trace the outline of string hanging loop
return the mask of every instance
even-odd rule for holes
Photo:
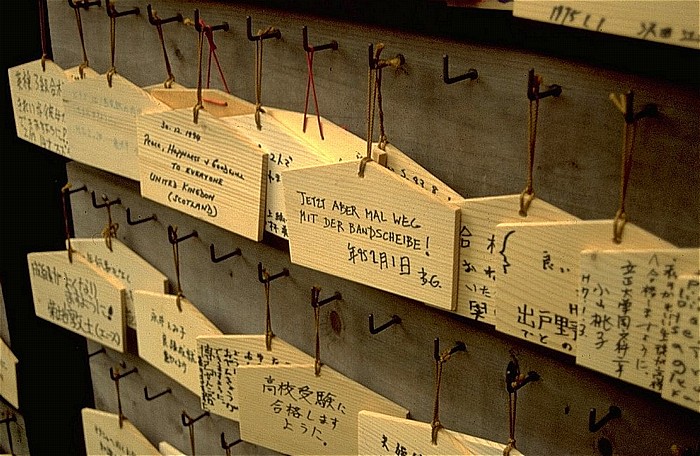
[[[401,54],[397,54],[394,58],[385,60],[380,58],[384,45],[383,43],[378,43],[375,52],[373,43],[368,46],[368,58],[369,62],[367,91],[368,95],[367,100],[367,136],[366,155],[360,162],[358,173],[359,177],[363,178],[367,163],[372,160],[372,141],[373,137],[375,112],[378,106],[379,111],[380,135],[378,146],[381,150],[385,150],[388,141],[385,133],[381,89],[382,75],[382,69],[389,66],[398,69],[402,67],[405,63],[405,57]]]
[[[635,114],[634,109],[634,91],[629,91],[624,95],[610,94],[610,98],[613,103],[623,115],[625,122],[623,129],[623,135],[621,169],[621,175],[618,207],[613,224],[613,241],[617,244],[621,244],[624,227],[628,220],[625,205],[632,165],[632,158],[635,145],[637,122],[640,118],[655,116],[658,114],[658,107],[654,104],[648,104],[639,112]]]
[[[454,344],[456,345],[450,349],[447,349],[440,353],[440,346],[439,338],[435,338],[434,343],[435,377],[435,396],[433,412],[433,418],[431,422],[431,441],[433,445],[437,445],[437,439],[439,431],[442,427],[439,418],[439,407],[440,391],[443,369],[444,364],[456,353],[466,351],[466,346],[464,342],[458,341]]]

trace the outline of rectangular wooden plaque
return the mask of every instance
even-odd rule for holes
[[[614,251],[590,250],[581,253],[579,304],[579,336],[577,346],[577,364],[656,392],[661,392],[664,381],[671,319],[678,295],[678,276],[684,273],[696,273],[700,267],[700,249],[647,249]]]
[[[374,162],[367,163],[363,177],[358,177],[359,161],[285,171],[285,203],[289,213],[290,245],[291,259],[295,263],[424,302],[431,305],[452,310],[456,304],[457,264],[458,209]]]
[[[204,335],[221,335],[220,331],[191,303],[185,298],[180,299],[181,310],[178,309],[176,296],[138,290],[134,292],[137,327],[137,337],[140,357],[198,396],[201,392],[199,377],[197,337]]]
[[[119,425],[119,415],[94,409],[84,408],[81,413],[82,417],[86,451],[87,455],[115,455],[136,456],[149,455],[160,456],[160,452],[153,446],[133,424],[126,419],[122,420],[122,426]]]
[[[698,18],[700,14],[700,3],[696,0],[627,0],[623,1],[609,0],[515,0],[513,8],[513,16],[593,31],[693,48],[700,49],[700,29]]]
[[[122,353],[125,346],[125,312],[126,288],[122,282],[91,264],[77,252],[72,255],[73,262],[69,262],[67,251],[29,253],[27,257],[35,311],[37,316]]]
[[[676,299],[669,318],[666,369],[662,391],[662,397],[670,401],[700,413],[700,324],[700,275],[680,275],[677,282]]]
[[[145,197],[258,242],[262,237],[264,218],[268,155],[254,143],[211,113],[221,114],[214,110],[200,110],[197,124],[193,122],[193,104],[188,107],[141,115],[138,124],[138,147],[140,164],[141,194]],[[192,98],[192,90],[153,91],[158,96],[176,97],[180,93],[184,101],[167,100],[177,106]],[[231,113],[248,110],[248,105],[228,95],[225,99]],[[206,96],[212,97],[218,94],[210,90]]]
[[[17,377],[16,367],[18,360],[4,340],[0,339],[0,395],[12,405],[15,409],[19,409]]]
[[[15,124],[18,137],[64,157],[71,157],[65,120],[64,104],[63,100],[65,87],[70,83],[71,79],[67,73],[52,61],[46,59],[44,71],[40,59],[8,69],[8,74]]]

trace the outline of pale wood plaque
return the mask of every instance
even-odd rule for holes
[[[142,115],[138,123],[138,144],[141,178],[141,194],[145,197],[253,240],[261,240],[264,224],[268,156],[261,148],[222,120],[226,116],[252,114],[254,108],[251,104],[219,91],[204,91],[204,98],[217,103],[205,103],[205,109],[199,111],[198,124],[193,122],[193,107],[196,102],[196,94],[193,90],[153,89],[152,94],[174,109]]]
[[[363,409],[403,417],[407,417],[407,410],[359,384],[324,366],[319,377],[315,376],[313,364],[286,366],[243,366],[238,369],[238,383],[240,395],[240,435],[243,440],[287,454],[304,455],[323,455],[358,454],[357,440],[358,432],[358,413]]]
[[[515,0],[513,8],[514,16],[593,31],[693,48],[700,49],[700,27],[698,19],[700,15],[700,3],[696,0],[626,0],[622,2],[613,0],[567,0],[563,1],[541,0]]]
[[[94,266],[79,254],[73,254],[73,263],[69,262],[67,251],[29,253],[27,257],[35,311],[37,316],[85,337],[109,348],[123,352],[125,347],[125,311],[126,289],[123,283],[113,276]]]
[[[579,318],[578,322],[579,336],[577,343],[577,364],[656,392],[661,392],[664,380],[670,328],[679,289],[678,276],[684,273],[697,273],[700,268],[700,249],[647,249],[614,251],[591,250],[582,252],[580,258]]]
[[[158,450],[162,456],[186,456],[185,453],[181,451],[169,443],[165,441],[161,441],[158,445]]]
[[[77,66],[68,70],[64,70],[50,60],[45,60],[45,72],[39,59],[8,69],[8,74],[16,129],[18,137],[59,155],[71,158],[64,107],[65,87],[74,81],[80,79]],[[96,73],[88,68],[85,68],[85,77],[96,77]]]
[[[196,337],[203,335],[221,335],[220,331],[191,303],[184,297],[180,299],[181,311],[178,309],[176,296],[137,290],[134,294],[137,326],[137,336],[139,356],[198,396],[201,391],[199,377],[197,344]]]
[[[599,220],[595,221],[579,221],[516,223],[498,224],[497,236],[505,241],[505,246],[499,254],[502,268],[497,282],[498,310],[496,314],[496,329],[500,331],[545,347],[572,355],[576,355],[576,342],[579,331],[577,327],[579,314],[578,293],[580,285],[580,252],[588,249],[622,250],[649,248],[674,248],[671,244],[629,223],[625,227],[621,245],[613,242],[613,220]]]
[[[148,93],[118,74],[114,74],[111,89],[105,77],[87,78],[76,84],[70,84],[66,86],[64,101],[68,137],[71,149],[71,159],[135,180],[139,179],[137,123],[139,115],[146,112],[166,110],[167,106],[157,100]]]
[[[200,393],[202,409],[235,421],[239,421],[239,394],[237,388],[237,368],[252,365],[307,364],[314,361],[311,357],[291,345],[276,337],[272,342],[271,351],[266,350],[265,335],[224,335],[220,336],[197,336],[197,343],[199,358],[200,380]]]
[[[103,238],[93,238],[91,239],[71,239],[71,245],[73,249],[81,254],[88,262],[119,279],[126,288],[125,315],[127,327],[136,328],[133,295],[133,290],[143,290],[164,293],[168,291],[168,278],[116,238],[112,238],[112,251],[108,249]]]
[[[360,411],[358,421],[358,454],[367,456],[374,455],[393,455],[450,456],[459,455],[502,456],[506,445],[442,428],[438,431],[437,445],[432,445],[432,429],[431,424],[368,411]],[[512,449],[510,456],[517,456],[522,454],[516,449]]]
[[[497,303],[495,282],[503,270],[501,251],[509,240],[498,237],[496,226],[501,223],[514,222],[560,221],[577,220],[576,217],[538,198],[533,199],[525,217],[519,216],[520,202],[520,194],[468,199],[457,202],[461,209],[461,220],[459,244],[459,286],[456,313],[463,316],[493,325],[497,324],[495,318]]]
[[[350,155],[347,150],[339,150],[335,159],[329,157],[323,154],[313,146],[295,135],[275,118],[275,114],[278,110],[266,108],[266,112],[261,114],[262,118],[263,130],[257,130],[253,114],[226,118],[223,120],[242,135],[248,138],[263,151],[268,154],[267,171],[265,178],[267,188],[266,193],[265,230],[280,237],[288,238],[287,215],[284,204],[283,181],[283,171],[298,168],[332,163],[338,161],[354,159],[354,155]]]
[[[669,319],[667,351],[666,356],[666,371],[662,391],[662,397],[670,401],[700,413],[700,324],[700,275],[680,275],[677,280],[676,299]]]
[[[19,409],[18,391],[16,367],[18,360],[4,340],[0,339],[0,395],[12,405],[15,409]]]
[[[359,162],[345,162],[336,164],[285,171],[285,204],[290,215],[289,222],[291,259],[295,263],[443,308],[453,310],[456,303],[459,210],[457,206],[447,203],[374,162],[367,163],[363,179],[358,176]]]
[[[119,425],[119,415],[94,409],[84,408],[81,413],[82,417],[86,451],[87,455],[121,455],[134,456],[149,455],[160,456],[160,453],[128,419],[123,419],[121,429]]]

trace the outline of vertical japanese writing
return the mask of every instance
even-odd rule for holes
[[[49,253],[30,254],[28,259],[35,306],[37,315],[63,327],[110,347],[122,349],[123,341],[123,298],[122,291],[114,285],[109,285],[106,279],[100,276],[85,263],[74,258],[74,263],[69,263],[64,252],[53,252]]]
[[[51,62],[47,62],[47,71],[42,70],[40,63],[32,62],[10,70],[10,85],[17,133],[19,137],[62,156],[70,156],[70,150],[68,141],[63,102],[63,89],[68,80],[63,71]]]
[[[182,324],[170,320],[161,312],[151,309],[150,314],[150,324],[161,329],[162,361],[167,365],[171,365],[185,374],[192,370],[197,364],[197,357],[195,351],[191,346],[190,342],[193,336],[185,340],[186,330]]]
[[[234,381],[239,366],[260,365],[266,364],[277,365],[281,363],[279,359],[259,345],[258,349],[233,348],[222,344],[218,344],[214,341],[199,341],[198,344],[202,406],[205,410],[209,410],[238,420],[239,403]],[[241,346],[247,345],[242,342]]]
[[[343,423],[346,413],[346,407],[335,392],[310,387],[309,385],[295,385],[285,380],[277,380],[271,376],[267,376],[261,386],[261,392],[264,397],[268,398],[269,408],[273,413],[282,418],[279,422],[281,430],[301,438],[308,439],[323,447],[328,446],[328,440],[333,434],[337,427]]]
[[[582,258],[582,275],[579,297],[582,308],[581,321],[587,325],[587,329],[579,340],[577,363],[654,391],[661,392],[673,365],[669,358],[674,349],[669,336],[680,331],[682,315],[677,308],[680,291],[679,278],[683,272],[689,272],[697,268],[697,250],[689,249],[604,252],[586,253]]]
[[[629,314],[633,304],[632,297],[632,288],[635,278],[637,265],[633,264],[628,260],[626,264],[620,266],[621,273],[620,291],[621,297],[617,304],[617,320],[616,324],[617,330],[617,339],[614,350],[616,357],[613,361],[617,365],[616,373],[618,377],[622,376],[625,366],[630,362],[627,358],[629,347],[628,337],[630,334],[631,318]]]

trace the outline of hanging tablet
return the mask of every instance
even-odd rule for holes
[[[125,314],[127,327],[136,328],[133,294],[134,290],[141,290],[164,293],[168,290],[168,278],[116,238],[111,239],[111,250],[107,248],[103,238],[85,239],[78,239],[74,238],[70,240],[70,244],[74,251],[78,252],[93,265],[118,279],[126,287]]]
[[[83,62],[80,66],[64,70],[48,58],[48,39],[47,14],[45,4],[40,4],[39,11],[42,51],[42,58],[8,69],[8,75],[17,136],[38,146],[62,156],[71,158],[65,115],[64,101],[67,86],[83,78],[91,78],[98,75],[88,67],[79,8],[75,11],[83,52]]]
[[[40,60],[36,60],[9,69],[8,74],[16,129],[18,137],[59,155],[71,158],[70,149],[67,132],[64,107],[64,92],[73,79],[73,72],[67,72],[50,60],[44,61],[44,69]]]
[[[137,337],[140,357],[198,396],[201,390],[200,386],[196,337],[203,335],[220,335],[221,333],[187,298],[138,290],[134,292],[134,302],[136,311]]]
[[[621,244],[616,244],[611,237],[613,220],[519,223],[501,224],[497,226],[497,236],[507,240],[506,248],[499,252],[503,273],[497,282],[498,310],[496,314],[496,329],[502,332],[563,353],[576,355],[576,340],[580,330],[577,326],[579,316],[578,293],[580,282],[580,251],[593,249],[620,250],[647,248],[673,248],[671,244],[631,224],[627,224]]]
[[[119,415],[89,408],[85,408],[81,411],[86,452],[89,455],[157,455],[161,454],[132,423],[125,419],[120,421]]]
[[[4,340],[0,339],[0,395],[16,409],[19,409],[18,391],[16,366],[18,362],[18,359],[7,345]]]
[[[136,128],[138,117],[141,113],[152,111],[161,111],[167,108],[145,91],[120,75],[114,74],[110,88],[105,77],[87,78],[79,84],[70,84],[65,89],[65,114],[68,136],[71,146],[72,159],[134,180],[139,180],[137,150],[137,135]]]
[[[255,365],[304,364],[313,362],[313,358],[280,339],[275,337],[269,352],[266,347],[266,335],[223,335],[219,336],[197,336],[201,388],[200,392],[202,409],[235,421],[239,421],[239,393],[237,385],[237,372],[239,367]]]
[[[141,116],[138,123],[139,158],[141,165],[141,194],[145,197],[250,239],[260,240],[263,233],[268,155],[255,144],[221,119],[226,117],[252,114],[255,108],[249,103],[217,90],[203,90],[204,108],[198,114],[197,123],[193,121],[193,107],[198,103],[196,90],[154,89],[152,93],[172,109]]]
[[[238,381],[240,404],[240,437],[245,441],[287,454],[304,455],[324,455],[357,454],[358,413],[363,409],[403,417],[407,417],[407,410],[327,367],[316,377],[312,363],[306,365],[278,366],[243,366],[238,369]]]
[[[700,360],[699,356],[700,334],[700,275],[679,275],[677,283],[676,300],[670,314],[670,327],[668,331],[668,348],[666,362],[666,371],[662,391],[662,397],[670,401],[700,413]]]
[[[461,220],[459,244],[459,283],[456,313],[465,317],[495,325],[496,308],[499,301],[496,296],[496,282],[504,270],[500,253],[507,245],[508,239],[498,237],[496,227],[499,223],[512,222],[561,221],[574,221],[576,217],[538,198],[532,200],[525,216],[518,215],[521,202],[521,195],[498,196],[467,199],[457,202],[461,210]]]
[[[425,456],[434,455],[450,456],[455,455],[483,455],[502,456],[505,446],[503,444],[441,428],[438,432],[437,445],[431,442],[432,428],[431,424],[368,411],[360,411],[358,422],[358,454],[367,456],[384,454],[419,455]],[[510,452],[511,456],[522,455],[519,451],[514,449]]]
[[[672,319],[681,284],[678,280],[680,274],[697,273],[700,268],[700,249],[646,249],[617,251],[599,250],[583,251],[580,256],[580,275],[577,364],[656,392],[661,392],[667,365],[669,334],[673,329]]]
[[[441,200],[376,163],[377,162],[349,162],[285,171],[284,178],[285,203],[289,213],[290,247],[291,259],[295,263],[450,310],[456,305],[457,265],[458,208]],[[358,168],[364,165],[364,177],[358,177]]]
[[[72,263],[66,251],[30,253],[27,255],[35,312],[37,316],[85,337],[109,348],[122,352],[125,348],[125,311],[126,289],[123,283],[113,276],[94,266],[79,254],[72,255]]]
[[[260,130],[256,127],[254,114],[226,118],[224,121],[242,135],[246,137],[262,151],[267,153],[269,158],[267,163],[266,190],[265,230],[280,237],[288,238],[287,215],[284,205],[283,181],[283,171],[303,167],[333,163],[345,160],[353,160],[355,156],[346,149],[327,149],[319,151],[308,143],[299,138],[283,125],[276,120],[276,115],[281,114],[279,109],[266,108],[259,116],[266,127]]]

